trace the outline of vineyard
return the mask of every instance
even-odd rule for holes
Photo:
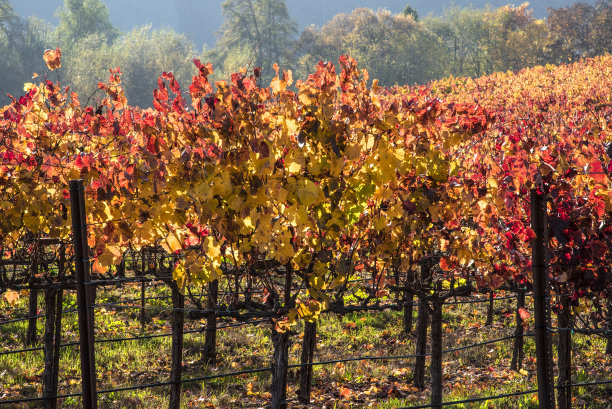
[[[61,51],[57,48],[44,54],[49,71],[39,84],[25,84],[24,94],[0,110],[0,247],[1,404],[23,407],[142,407],[149,399],[171,408],[188,407],[324,407],[451,407],[447,394],[464,407],[578,407],[609,407],[612,342],[612,200],[609,175],[612,170],[612,57],[604,56],[563,66],[548,66],[472,79],[451,78],[420,87],[380,87],[350,56],[339,59],[339,73],[333,63],[319,63],[307,80],[293,83],[292,74],[275,67],[276,75],[268,87],[261,84],[259,69],[237,73],[213,86],[208,80],[213,68],[194,59],[197,74],[184,92],[171,72],[161,74],[151,110],[128,105],[117,67],[85,102],[60,83]],[[456,390],[469,382],[454,375],[461,369],[456,353],[482,354],[489,388]],[[487,304],[485,328],[462,320],[473,305]],[[143,364],[138,366],[104,347],[109,342]],[[130,368],[120,385],[100,387],[124,368]],[[241,395],[248,398],[224,401],[215,394]],[[147,360],[162,350],[158,365]],[[452,332],[480,341],[472,345]],[[503,344],[512,343],[512,351],[498,352]],[[39,292],[44,294],[44,309],[38,309]],[[153,349],[142,357],[138,344]]]

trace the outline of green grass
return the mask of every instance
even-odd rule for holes
[[[429,403],[429,390],[419,391],[411,385],[413,360],[357,361],[315,367],[311,408],[352,408],[373,407],[385,409]],[[451,401],[520,391],[536,387],[535,346],[533,338],[525,338],[524,374],[509,371],[513,341],[504,341],[444,355],[444,401]],[[414,353],[414,338],[402,335],[402,317],[400,312],[386,311],[370,313],[355,313],[344,316],[325,315],[320,323],[315,360],[320,361],[357,356],[405,355]],[[170,369],[171,337],[96,344],[98,390],[168,381]],[[200,352],[204,342],[202,333],[185,334],[183,361],[183,379],[270,366],[272,350],[269,323],[218,330],[218,363],[209,366],[202,361]],[[269,372],[184,384],[182,399],[183,408],[251,408],[264,407],[269,397]],[[446,306],[443,315],[444,349],[476,343],[512,334],[514,317],[513,300],[502,300],[495,303],[495,320],[493,326],[485,327],[486,303]],[[40,395],[44,353],[37,351],[10,355],[0,355],[0,395],[4,399]],[[96,310],[96,339],[114,338],[170,332],[169,313],[150,309],[145,329],[141,328],[139,311],[108,308]],[[575,334],[573,338],[574,382],[610,378],[610,360],[604,355],[605,339]],[[161,386],[139,390],[109,393],[99,395],[99,408],[154,408],[167,406],[169,387]],[[79,346],[62,348],[60,360],[60,393],[80,393]],[[574,387],[575,407],[607,408],[606,393],[610,393],[610,386]],[[537,408],[537,394],[452,406],[456,408]],[[27,322],[0,325],[1,351],[22,348]],[[139,285],[100,290],[96,301],[102,304],[140,296]],[[0,305],[0,320],[27,315],[27,297],[23,296],[14,306]],[[65,314],[63,321],[63,342],[78,341],[77,314]],[[290,363],[299,363],[302,325],[297,324],[290,349]],[[298,370],[290,369],[288,397],[295,398],[298,381]],[[60,400],[60,408],[77,408],[81,405],[79,397]],[[169,307],[169,299],[147,300],[147,307]],[[168,295],[167,287],[147,288],[147,296]],[[74,294],[66,294],[63,308],[74,308]],[[204,320],[185,320],[190,329],[205,325]],[[40,340],[45,329],[41,318],[37,328]],[[19,406],[35,408],[36,404]],[[305,407],[293,402],[292,407]]]

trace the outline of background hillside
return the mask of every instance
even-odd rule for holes
[[[47,68],[41,58],[44,49],[62,49],[62,78],[78,95],[95,98],[98,82],[107,80],[109,68],[120,67],[128,99],[132,105],[150,106],[159,74],[172,71],[181,84],[190,84],[194,71],[193,58],[212,63],[214,70],[211,80],[229,79],[233,72],[259,67],[260,83],[267,86],[275,75],[274,64],[293,72],[293,79],[306,79],[319,61],[338,62],[341,55],[350,55],[384,86],[422,84],[445,77],[476,77],[493,72],[516,71],[537,65],[558,64],[612,52],[612,0],[593,0],[568,4],[572,0],[546,0],[533,4],[507,5],[507,0],[475,0],[458,0],[454,3],[448,0],[325,1],[271,0],[52,0],[0,1],[0,89],[0,103],[10,100],[7,94],[20,95],[26,82],[30,81],[34,72],[44,74]]]
[[[108,7],[111,21],[122,31],[128,31],[137,26],[152,24],[154,28],[167,27],[184,34],[199,47],[205,44],[209,48],[214,47],[216,39],[215,35],[224,20],[221,11],[222,0],[103,0]],[[430,13],[441,14],[447,8],[452,6],[480,8],[489,5],[494,8],[514,3],[510,0],[415,0],[312,0],[308,1],[298,0],[287,0],[286,2],[290,15],[297,23],[300,30],[311,24],[321,26],[339,13],[350,13],[354,8],[365,7],[375,10],[382,8],[398,14],[408,5],[412,6],[422,17]],[[36,16],[57,24],[56,10],[63,5],[63,0],[24,0],[12,2],[15,12],[23,17]],[[545,17],[547,7],[564,7],[571,4],[572,0],[538,0],[530,3],[529,8],[533,10],[535,17],[541,18]],[[594,4],[595,0],[584,0],[585,3]],[[523,2],[518,0],[514,5],[518,5]]]

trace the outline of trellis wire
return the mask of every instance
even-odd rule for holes
[[[180,381],[181,384],[237,376],[248,374],[273,371],[271,367],[257,368],[221,374],[184,379]],[[441,406],[447,406],[493,400],[529,394],[537,393],[538,389],[531,389],[525,391],[482,397],[473,398],[462,400],[443,402]],[[97,392],[98,395],[124,391],[135,390],[164,386],[168,386],[174,383],[170,381],[160,382],[102,390]],[[80,397],[80,394],[63,394],[49,397],[40,397],[24,398],[9,400],[0,400],[0,405],[20,403],[43,400],[54,398]],[[605,380],[586,382],[567,385],[573,387],[593,386],[612,383],[612,379]],[[396,409],[421,409],[430,408],[435,405],[425,404],[416,406],[402,407]],[[313,364],[327,364],[338,363],[334,361],[326,361]],[[311,364],[296,364],[288,367],[297,367]]]
[[[423,356],[431,356],[431,353],[419,354],[376,356],[365,356],[289,365],[289,369],[307,366],[331,365],[345,362],[410,359]],[[103,285],[125,283],[163,282],[169,278],[157,276],[153,278],[144,275],[139,277],[129,277],[108,279],[90,280],[84,284],[89,285]],[[352,305],[346,306],[340,311],[326,311],[345,313],[363,311],[380,311],[402,307],[408,303],[368,305]],[[254,373],[271,371],[273,368],[257,368],[223,374],[211,375],[181,380],[180,384]],[[241,313],[235,310],[217,310],[190,308],[144,307],[150,310],[174,312],[174,311],[208,313],[215,312],[221,316],[225,315],[232,316]],[[443,406],[491,400],[537,392],[537,389],[528,391],[442,403]],[[98,395],[108,393],[172,385],[177,381],[166,381],[150,384],[129,386],[98,391]],[[101,339],[94,341],[98,343],[120,342],[172,336],[172,333],[163,333],[121,338]],[[450,353],[517,338],[517,334],[474,344],[443,350],[442,353]],[[93,304],[93,308],[142,309],[143,306],[122,305],[127,303],[142,301],[142,298],[109,303]],[[516,295],[502,297],[447,301],[442,304],[448,305],[459,304],[472,304],[513,299]],[[78,394],[66,394],[62,395],[4,401],[0,401],[0,405],[5,404],[68,397],[81,396]],[[217,326],[218,329],[268,322],[270,320],[249,320],[249,321]],[[585,386],[607,384],[612,382],[608,380],[581,383],[563,386]],[[1,355],[34,351],[44,349],[40,347],[11,351],[0,352]],[[572,330],[580,332],[578,328],[545,328],[549,331]],[[204,327],[183,331],[183,333],[197,333],[207,329]],[[274,316],[276,312],[270,311],[265,312],[257,310],[250,313],[268,314],[270,318]],[[430,408],[434,406],[430,404],[404,408],[405,409]],[[586,334],[605,333],[610,331],[581,330]],[[0,322],[0,324],[26,320],[35,316]],[[60,345],[62,347],[78,345],[78,341]],[[166,299],[170,297],[148,297],[144,299]],[[522,336],[534,336],[533,332]],[[39,315],[34,318],[40,318],[45,315]],[[408,304],[416,305],[416,301]],[[550,296],[544,299],[550,300]]]
[[[45,314],[40,314],[38,315],[30,316],[13,319],[2,321],[0,321],[0,325],[18,322],[25,321],[32,319],[42,318],[45,317]],[[71,313],[75,313],[79,311],[76,309],[67,309],[62,311],[62,313],[67,313],[65,314]]]
[[[104,339],[95,339],[93,343],[106,343],[119,342],[166,337],[171,337],[173,333],[164,333],[162,334],[154,334],[131,337]],[[267,320],[256,320],[252,321],[248,321],[218,326],[215,329],[222,329],[242,326],[247,325],[252,325],[267,322]],[[6,351],[0,351],[0,356],[43,350],[45,347],[34,347],[25,349]],[[206,329],[206,325],[197,329],[187,330],[183,331],[184,334],[196,333],[200,333]],[[80,345],[78,341],[74,341],[60,344],[60,348]]]
[[[331,360],[300,364],[293,364],[287,367],[294,368],[306,366],[331,365],[333,364],[369,360],[395,360],[415,358],[422,355],[416,354],[410,354],[406,355],[374,356],[353,357],[335,360]],[[202,376],[194,378],[184,379],[179,382],[182,384],[255,373],[272,371],[271,367],[257,368],[222,374]],[[503,398],[523,395],[537,392],[537,388],[527,391],[484,397],[474,398],[457,401],[443,402],[442,405],[446,406],[484,401],[494,400]],[[124,391],[166,386],[173,384],[174,382],[166,381],[154,383],[102,390],[97,392],[98,395],[103,394]],[[47,397],[24,398],[5,401],[0,401],[0,405],[7,404],[43,400],[53,398],[60,398],[81,396],[79,394],[64,394],[55,396]],[[514,338],[517,336],[509,336],[483,342],[442,351],[443,353],[447,353],[472,348]],[[119,342],[125,340],[151,338],[161,336],[168,336],[172,334],[157,334],[153,335],[124,339],[95,340],[97,342]],[[603,380],[568,385],[572,387],[591,386],[612,383],[612,380]],[[398,408],[401,409],[417,409],[434,407],[431,404]],[[231,326],[244,325],[244,323],[236,323],[226,326],[219,326],[218,329]],[[38,350],[43,348],[31,348],[26,351]],[[200,330],[190,330],[185,333],[198,332]],[[77,341],[68,345],[78,345]],[[535,334],[530,333],[523,336],[531,336]],[[25,350],[13,352],[16,353],[25,351]],[[432,355],[429,352],[423,355]]]
[[[472,403],[486,401],[500,399],[508,397],[518,396],[537,393],[539,389],[531,389],[529,390],[512,393],[496,395],[487,397],[472,398],[463,400],[444,402],[441,403],[442,406],[458,405],[459,404]],[[396,409],[422,409],[435,407],[440,405],[425,404],[423,405],[412,406],[406,407],[401,407]]]

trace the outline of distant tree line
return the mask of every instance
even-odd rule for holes
[[[507,6],[496,9],[449,8],[440,16],[429,15],[422,17],[409,5],[398,15],[385,10],[356,9],[347,14],[339,14],[322,27],[309,26],[300,33],[283,0],[226,0],[222,6],[225,20],[219,32],[216,48],[200,50],[182,34],[169,29],[154,29],[150,26],[139,27],[123,34],[111,23],[107,7],[99,0],[64,0],[64,6],[58,11],[59,25],[53,26],[45,20],[16,16],[9,0],[0,1],[0,90],[2,102],[7,103],[6,94],[20,95],[24,82],[31,82],[32,72],[45,73],[45,67],[41,57],[45,48],[61,47],[63,55],[62,81],[86,99],[95,93],[97,82],[107,79],[109,68],[120,66],[130,105],[150,106],[157,77],[164,71],[172,71],[186,90],[194,71],[191,59],[197,58],[214,63],[215,79],[227,79],[230,73],[260,67],[264,86],[274,76],[273,63],[294,71],[294,78],[305,79],[319,60],[336,62],[341,54],[350,54],[383,85],[423,83],[446,76],[478,76],[497,71],[515,70],[548,63],[557,64],[612,51],[612,0],[599,0],[593,5],[577,3],[565,8],[549,9],[546,19],[535,19],[526,3],[517,7]]]

